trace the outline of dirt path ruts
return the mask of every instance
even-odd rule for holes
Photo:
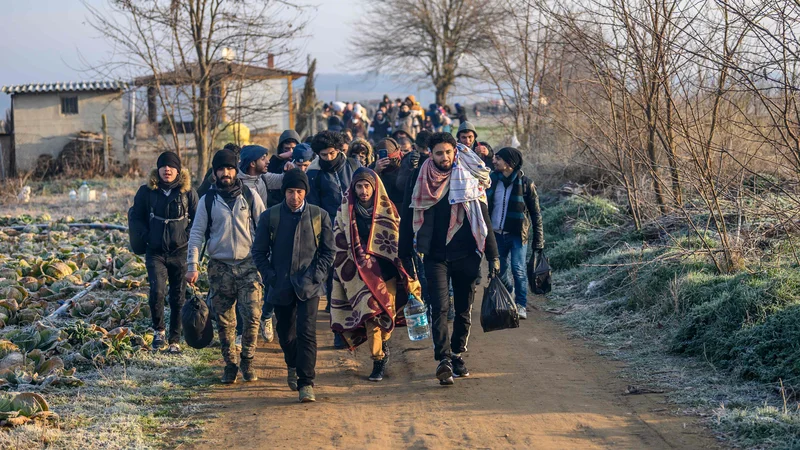
[[[479,287],[473,314],[473,328],[465,360],[473,376],[457,380],[453,387],[440,387],[434,377],[435,365],[430,341],[410,342],[405,329],[398,329],[391,342],[392,358],[386,379],[378,384],[365,380],[372,366],[367,350],[360,347],[355,354],[333,349],[327,314],[320,310],[318,321],[317,403],[300,405],[285,383],[285,369],[278,342],[262,345],[257,355],[260,381],[213,388],[205,402],[218,406],[218,416],[206,424],[202,439],[189,448],[203,449],[316,448],[486,448],[585,449],[605,448],[624,449],[698,449],[718,446],[709,433],[691,419],[667,414],[675,407],[665,403],[663,395],[622,396],[626,382],[617,375],[614,365],[598,356],[578,340],[570,340],[560,326],[541,313],[533,311],[519,329],[485,333],[480,329],[477,310],[483,292]]]

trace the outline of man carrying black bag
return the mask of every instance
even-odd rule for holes
[[[180,312],[185,296],[187,264],[186,260],[189,234],[198,204],[198,196],[192,188],[189,170],[182,169],[180,157],[172,152],[164,152],[157,159],[157,169],[152,171],[147,183],[139,188],[134,200],[133,206],[129,212],[129,226],[133,251],[138,254],[145,253],[145,258],[150,289],[149,299],[153,328],[155,332],[152,348],[156,350],[164,350],[168,348],[170,353],[179,353],[181,331]],[[168,340],[165,332],[164,303],[167,292],[167,283],[169,283],[170,327]]]

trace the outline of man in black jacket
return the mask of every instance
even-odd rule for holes
[[[533,229],[532,243],[535,258],[539,256],[544,246],[542,219],[537,192],[534,184],[522,171],[522,153],[514,147],[507,147],[498,151],[494,156],[495,172],[491,174],[492,184],[487,193],[488,202],[492,220],[492,226],[500,252],[500,277],[510,293],[514,292],[516,305],[521,319],[526,319],[527,291],[528,286],[526,268],[527,247],[529,240],[529,228]],[[508,279],[509,259],[514,281],[513,286]]]
[[[274,305],[277,332],[288,370],[287,383],[292,390],[299,390],[300,402],[314,402],[315,398],[313,390],[317,349],[316,338],[316,319],[320,296],[325,294],[325,282],[334,259],[334,246],[331,221],[326,211],[304,201],[310,186],[306,175],[301,169],[292,169],[284,174],[282,187],[285,197],[284,201],[262,213],[251,253],[258,268],[270,290],[267,301]]]
[[[398,183],[398,177],[400,173],[400,166],[402,157],[402,153],[399,145],[393,138],[386,138],[377,143],[375,153],[377,155],[383,154],[384,149],[387,156],[378,159],[373,163],[372,168],[380,177],[389,198],[398,208],[402,205],[404,194],[404,190]]]
[[[141,186],[135,197],[129,225],[132,233],[138,234],[142,240],[148,242],[146,253],[146,264],[150,288],[149,295],[149,303],[155,336],[152,345],[154,350],[165,350],[168,345],[170,353],[180,353],[179,344],[181,333],[180,310],[184,302],[185,296],[187,264],[187,250],[189,234],[198,204],[198,196],[191,186],[191,179],[188,169],[182,169],[180,158],[174,152],[164,152],[158,157],[156,170],[152,170],[147,184]],[[169,286],[170,326],[168,340],[165,333],[164,302],[167,291],[167,282]]]
[[[283,174],[286,162],[291,160],[293,155],[293,149],[301,142],[299,134],[294,130],[286,130],[280,135],[278,145],[276,148],[276,154],[271,157],[267,166],[267,173]],[[270,189],[265,205],[268,208],[283,201],[283,196],[280,189]]]
[[[424,268],[430,294],[434,356],[439,363],[435,374],[443,386],[453,384],[453,376],[462,377],[470,376],[461,354],[466,351],[471,321],[471,312],[476,282],[479,277],[481,259],[485,255],[489,264],[489,279],[499,273],[499,257],[494,235],[487,230],[491,223],[484,197],[479,189],[467,186],[463,181],[470,177],[476,179],[479,185],[489,187],[489,172],[471,150],[457,144],[450,133],[434,133],[430,139],[431,156],[413,173],[402,211],[399,245],[399,255],[408,271],[413,271],[411,260],[416,238],[416,250],[424,258]],[[449,285],[451,279],[453,285],[455,313],[452,336],[448,342],[447,314],[450,302]],[[458,166],[453,165],[458,156]]]

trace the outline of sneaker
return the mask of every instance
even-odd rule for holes
[[[314,402],[316,401],[313,389],[313,386],[304,386],[299,389],[299,402],[304,403]]]
[[[176,355],[181,353],[182,351],[180,345],[176,343],[171,343],[173,344],[170,344],[167,350],[168,353]]]
[[[253,358],[248,358],[242,357],[240,363],[240,369],[242,373],[243,379],[245,382],[249,382],[259,380],[255,373],[255,370],[253,366]]]
[[[338,350],[348,349],[349,347],[344,339],[340,334],[336,333],[334,335],[334,348]]]
[[[518,314],[519,318],[523,320],[527,319],[527,314],[526,307],[518,304],[517,307]]]
[[[373,361],[373,369],[368,379],[375,382],[382,381],[385,374],[385,369],[387,362],[386,357],[382,360],[377,360]]]
[[[454,385],[453,372],[453,367],[450,359],[446,358],[441,360],[437,368],[436,373],[436,378],[440,381],[440,385]]]
[[[167,343],[165,331],[155,331],[154,338],[152,344],[152,349],[156,351],[160,351],[164,350],[168,348],[168,343]]]
[[[236,364],[229,364],[225,366],[223,375],[220,381],[224,384],[232,384],[236,383],[238,375],[239,370]]]
[[[235,341],[236,352],[241,352],[242,346],[242,337],[241,335],[237,335]]]
[[[462,357],[453,355],[451,359],[452,359],[453,376],[457,377],[469,377],[470,375],[468,370]]]
[[[298,380],[296,368],[291,368],[291,367],[287,369],[287,383],[291,390],[296,392],[298,389]]]
[[[262,319],[260,325],[260,333],[265,342],[269,343],[273,342],[274,338],[273,322],[271,318],[267,319]]]

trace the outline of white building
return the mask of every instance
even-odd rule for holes
[[[116,81],[91,81],[41,84],[36,83],[1,87],[0,92],[11,95],[12,117],[14,130],[9,159],[11,163],[9,174],[33,170],[40,155],[51,155],[54,159],[68,142],[76,137],[80,131],[86,131],[100,133],[102,129],[102,114],[106,115],[109,133],[112,143],[112,160],[125,161],[123,139],[126,129],[126,117],[123,96],[128,87],[127,83]]]

